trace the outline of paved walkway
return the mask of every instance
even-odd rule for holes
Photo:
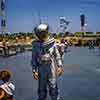
[[[64,73],[62,77],[59,82],[61,91],[62,100],[100,100],[100,56],[98,56],[98,54],[97,49],[89,51],[88,48],[70,48],[71,50],[72,51],[65,55],[64,69]],[[15,100],[35,100],[37,88],[37,81],[33,80],[32,75],[31,67],[30,62],[31,56],[31,52],[27,52],[16,56],[14,56],[7,58],[0,58],[0,69],[2,69],[7,68],[11,70],[13,74],[13,78],[12,79],[16,85]]]

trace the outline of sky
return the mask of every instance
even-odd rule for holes
[[[7,27],[7,31],[12,32],[32,32],[33,29],[35,25],[39,23],[39,20],[41,17],[42,23],[48,23],[50,27],[50,32],[59,32],[59,28],[60,22],[59,20],[60,16],[65,16],[68,21],[70,22],[68,26],[68,31],[73,32],[80,31],[80,15],[83,14],[85,15],[85,24],[86,22],[87,26],[85,26],[85,31],[94,31],[92,32],[100,31],[100,22],[99,17],[100,19],[100,12],[99,14],[100,8],[100,0],[6,0],[6,13]]]

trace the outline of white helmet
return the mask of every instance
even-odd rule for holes
[[[44,24],[41,24],[36,28],[40,31],[47,31],[48,29],[48,25]]]
[[[40,38],[45,38],[48,34],[48,29],[49,29],[47,24],[40,24],[39,26],[35,27],[34,31],[37,37]]]

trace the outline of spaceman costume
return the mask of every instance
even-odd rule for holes
[[[38,100],[46,100],[47,94],[47,86],[49,89],[49,95],[51,96],[51,100],[61,100],[58,98],[59,92],[58,94],[57,78],[56,69],[57,67],[55,66],[62,66],[61,56],[60,55],[56,45],[55,42],[54,38],[48,38],[48,40],[44,42],[42,42],[39,40],[37,40],[33,41],[32,46],[33,46],[32,53],[32,69],[34,74],[36,70],[37,71],[38,68],[39,79],[38,86]],[[46,25],[41,25],[38,27],[37,28],[39,31],[44,30],[46,29]]]

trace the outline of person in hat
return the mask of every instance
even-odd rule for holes
[[[33,76],[35,80],[38,80],[38,100],[46,100],[47,96],[47,86],[49,89],[49,94],[51,98],[51,100],[60,100],[59,95],[57,81],[57,77],[60,77],[62,75],[63,71],[62,62],[61,57],[56,45],[54,38],[50,38],[48,34],[49,27],[47,26],[49,25],[43,24],[38,25],[40,26],[35,27],[34,31],[37,38],[37,40],[33,41],[32,46],[33,46],[32,51],[32,66]]]

